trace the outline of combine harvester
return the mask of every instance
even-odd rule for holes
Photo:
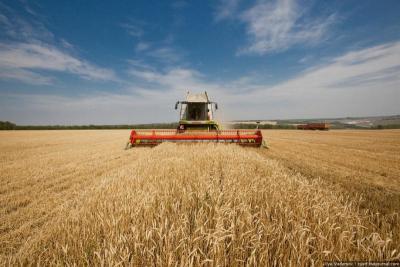
[[[164,142],[185,143],[210,142],[217,143],[229,143],[238,144],[243,146],[262,147],[266,147],[262,135],[261,130],[222,130],[218,122],[214,120],[214,113],[218,108],[217,102],[211,102],[206,92],[198,94],[192,94],[188,92],[185,101],[178,101],[175,105],[176,111],[180,105],[180,119],[179,124],[176,130],[132,130],[127,148],[145,146],[155,146]]]

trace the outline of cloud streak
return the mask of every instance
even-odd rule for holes
[[[86,80],[101,81],[114,81],[118,80],[113,70],[99,67],[89,62],[72,55],[64,50],[72,50],[73,46],[64,39],[59,40],[61,45],[64,49],[58,48],[54,36],[45,26],[45,25],[36,19],[37,15],[33,10],[29,9],[34,18],[30,20],[22,19],[14,10],[3,4],[0,5],[4,11],[0,15],[0,28],[8,37],[8,41],[0,42],[0,79],[7,80],[14,80],[33,85],[47,85],[52,84],[57,80],[52,74],[47,72],[61,72],[76,75]],[[25,8],[29,8],[26,4]]]
[[[63,72],[75,74],[84,79],[91,80],[108,81],[117,79],[113,71],[108,69],[98,67],[94,65],[70,55],[52,46],[40,43],[14,43],[12,44],[0,44],[0,70],[1,68],[0,78],[7,79],[15,79],[26,83],[43,84],[49,84],[52,78],[36,73],[35,70],[39,70]],[[28,76],[24,78],[25,74]]]
[[[301,74],[284,82],[271,87],[258,86],[249,96],[249,101],[255,105],[266,104],[271,102],[286,103],[279,110],[282,117],[337,116],[360,116],[378,114],[393,114],[400,113],[400,42],[397,42],[349,52],[336,58],[323,65],[317,65],[305,71]],[[280,113],[270,112],[276,116]]]
[[[217,22],[222,20],[234,17],[235,14],[239,5],[240,0],[220,0],[217,5],[216,8],[214,16],[215,21],[217,21]]]
[[[144,31],[142,27],[143,26],[142,23],[131,21],[129,22],[120,24],[121,27],[126,30],[127,34],[128,34],[133,37],[138,38],[140,38],[144,33]]]
[[[269,53],[280,52],[284,51],[295,45],[313,45],[319,43],[326,37],[329,30],[335,20],[335,14],[324,18],[317,18],[310,20],[305,19],[306,10],[302,10],[296,1],[292,0],[278,0],[273,2],[259,1],[252,7],[242,13],[240,18],[246,25],[246,32],[249,37],[249,44],[245,47],[239,50],[237,54],[257,54],[261,55]]]
[[[47,29],[43,23],[35,19],[32,19],[29,21],[20,17],[14,10],[4,4],[0,3],[0,7],[3,11],[0,11],[0,29],[11,39],[17,41],[21,41],[29,39],[32,40],[32,39],[46,41],[54,41],[54,34]],[[36,17],[38,16],[28,7],[28,5],[25,5],[24,8],[30,10],[31,16]]]

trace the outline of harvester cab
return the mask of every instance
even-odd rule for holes
[[[193,94],[188,91],[185,101],[178,101],[175,105],[176,110],[180,105],[180,119],[178,129],[179,131],[194,130],[220,130],[219,124],[214,118],[214,113],[218,108],[218,103],[210,101],[206,92],[198,94]]]
[[[155,146],[164,142],[185,143],[196,143],[200,142],[205,143],[209,142],[216,143],[229,143],[238,144],[244,146],[250,146],[257,147],[264,146],[265,143],[263,139],[262,133],[259,129],[253,130],[222,130],[220,126],[214,117],[214,113],[218,108],[218,103],[210,101],[207,92],[197,94],[193,94],[188,92],[185,100],[176,102],[175,107],[176,111],[180,105],[180,118],[178,126],[176,130],[132,130],[127,147]]]

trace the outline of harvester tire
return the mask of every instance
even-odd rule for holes
[[[132,148],[132,146],[130,142],[127,142],[126,147],[125,145],[125,150],[127,150],[131,148]]]
[[[262,140],[262,142],[261,147],[266,149],[270,149],[269,148],[266,141],[264,140]]]

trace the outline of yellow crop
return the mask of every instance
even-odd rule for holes
[[[363,194],[339,186],[341,177],[338,173],[328,177],[312,175],[313,164],[322,158],[317,156],[318,148],[315,144],[324,139],[323,133],[305,133],[298,131],[264,132],[266,140],[271,132],[270,150],[248,149],[233,145],[200,144],[196,145],[163,144],[154,148],[134,148],[125,152],[123,146],[129,132],[117,131],[68,131],[0,132],[0,205],[0,260],[5,264],[78,265],[191,266],[235,266],[239,265],[282,266],[302,266],[319,265],[328,260],[391,260],[400,258],[399,251],[398,228],[394,227],[399,220],[395,210],[378,215],[376,210],[363,207]],[[314,138],[310,151],[299,149],[298,154],[289,149],[279,154],[278,147],[289,143],[300,147]],[[336,149],[332,157],[344,149],[337,142],[332,130],[332,145]],[[357,154],[355,150],[351,159],[359,169]],[[332,158],[333,163],[323,162],[320,168],[335,166]],[[387,148],[399,152],[398,143]],[[304,160],[304,169],[296,168]],[[362,177],[356,177],[354,182],[359,184]],[[340,181],[334,184],[334,176]],[[294,158],[292,165],[287,162]]]

